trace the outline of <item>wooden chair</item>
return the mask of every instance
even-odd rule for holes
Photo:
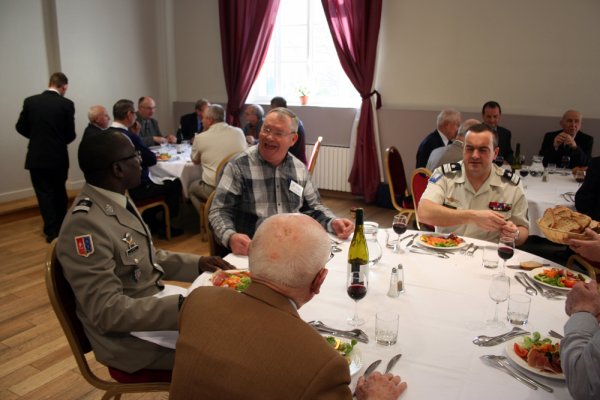
[[[313,147],[309,160],[307,168],[310,176],[311,174],[311,177],[315,168],[318,156],[322,142],[323,138],[322,136],[319,136]]]
[[[170,388],[170,371],[144,370],[131,374],[109,367],[109,372],[111,376],[120,378],[121,382],[107,381],[98,377],[91,369],[85,355],[93,350],[85,334],[83,326],[76,314],[76,303],[74,294],[68,282],[63,275],[63,269],[56,256],[55,248],[56,240],[51,243],[45,262],[45,279],[47,291],[52,307],[59,321],[80,371],[85,380],[93,386],[106,392],[101,399],[108,399],[113,398],[120,399],[122,393],[164,392],[168,392]],[[125,381],[136,383],[125,383]]]
[[[212,202],[216,193],[217,192],[213,191],[206,201],[203,215],[202,217],[205,222],[206,220],[207,231],[207,235],[209,247],[209,252],[211,256],[219,256],[223,257],[230,253],[230,250],[217,241],[214,235],[212,228],[208,222],[208,216]]]
[[[577,264],[584,268],[587,272],[588,276],[593,280],[597,281],[600,276],[600,266],[596,266],[593,264],[599,264],[591,262],[580,255],[575,254],[570,256],[566,263],[566,267],[573,270],[573,266]]]
[[[418,214],[418,204],[421,198],[421,197],[427,186],[429,178],[432,172],[425,168],[419,168],[414,170],[411,176],[411,190],[413,198],[416,220],[417,228],[421,231],[421,225],[419,221]],[[422,224],[425,229],[432,231],[435,229],[432,225]]]
[[[208,221],[204,217],[206,206],[206,201],[200,202],[198,211],[200,219],[199,225],[200,227],[201,240],[205,243],[208,239]],[[220,179],[224,168],[229,161],[240,152],[233,152],[222,159],[217,168],[216,173],[215,187],[217,186]]]
[[[415,213],[408,191],[408,187],[402,159],[400,154],[396,147],[392,146],[387,148],[385,154],[385,163],[386,175],[389,186],[391,201],[394,208],[401,214],[407,215],[409,224],[411,219]],[[401,206],[398,202],[399,198],[402,204]]]
[[[144,199],[133,200],[136,207],[141,215],[146,210],[156,207],[162,207],[164,212],[165,228],[165,232],[167,240],[171,240],[171,233],[170,212],[164,196],[155,197]]]

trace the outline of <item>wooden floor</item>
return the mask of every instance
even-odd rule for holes
[[[43,266],[48,246],[42,233],[42,221],[37,210],[30,205],[22,207],[17,204],[12,210],[0,209],[0,320],[0,399],[100,399],[103,393],[89,385],[80,375],[58,322],[49,304],[44,283]],[[394,210],[365,205],[357,198],[322,193],[324,202],[340,217],[350,217],[350,207],[365,207],[365,219],[378,222],[381,226],[390,227]],[[168,242],[156,240],[157,246],[165,249],[202,254],[208,254],[207,244],[200,241],[198,233],[187,233]],[[123,399],[168,399],[167,393],[123,395]],[[106,368],[94,361],[92,365],[99,375],[108,378]]]

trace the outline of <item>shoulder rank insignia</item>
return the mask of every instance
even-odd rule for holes
[[[520,181],[520,177],[516,174],[510,171],[505,169],[502,175],[502,177],[506,178],[508,180],[515,185],[518,185]]]
[[[438,169],[436,169],[429,179],[429,182],[436,183],[439,179],[443,177],[445,175]]]
[[[75,241],[77,254],[80,256],[87,257],[94,253],[94,248],[91,234],[84,235],[74,237]]]
[[[72,211],[72,215],[73,214],[80,212],[88,213],[93,203],[92,202],[90,198],[82,198],[75,206]]]
[[[453,172],[461,171],[461,164],[459,163],[446,163],[448,164],[443,164],[441,167],[444,175]]]
[[[511,210],[512,209],[512,205],[511,203],[493,202],[489,202],[489,209],[496,211],[506,212]]]

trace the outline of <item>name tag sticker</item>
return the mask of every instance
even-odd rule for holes
[[[295,194],[299,197],[302,197],[303,193],[303,187],[296,182],[292,180],[291,179],[289,190]]]

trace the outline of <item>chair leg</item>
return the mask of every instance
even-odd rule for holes
[[[164,208],[165,218],[165,228],[167,240],[171,240],[171,228],[170,215],[170,211],[167,205],[165,204]]]
[[[204,215],[205,207],[206,203],[202,201],[199,205],[199,228],[202,242],[206,242],[208,239],[208,235],[207,224],[203,217]]]

